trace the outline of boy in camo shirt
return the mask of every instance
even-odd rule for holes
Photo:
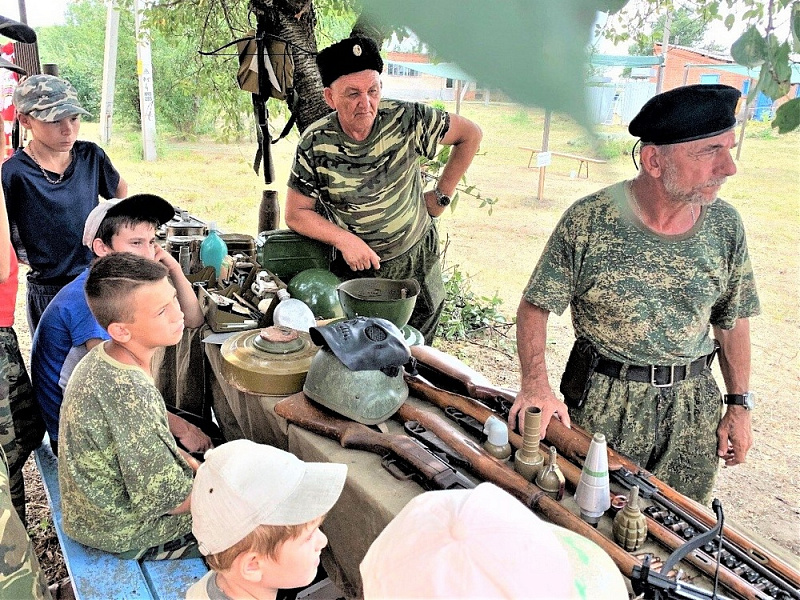
[[[59,479],[61,488],[64,531],[81,543],[128,558],[161,559],[200,555],[191,532],[190,495],[196,461],[178,447],[168,427],[164,401],[154,384],[150,370],[151,358],[158,348],[177,343],[184,329],[184,317],[164,265],[124,251],[100,258],[90,269],[85,289],[90,308],[111,339],[93,348],[76,367],[65,391],[59,426]]]

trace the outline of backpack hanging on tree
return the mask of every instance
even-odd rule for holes
[[[240,88],[253,94],[252,98],[257,126],[258,149],[254,161],[253,168],[257,174],[263,158],[265,183],[272,183],[274,179],[274,169],[271,158],[270,146],[286,136],[295,123],[295,109],[297,102],[297,95],[293,87],[294,63],[288,43],[265,33],[260,28],[237,42],[239,54],[239,67],[237,78]],[[266,101],[270,97],[286,101],[290,111],[291,117],[278,137],[273,140],[269,134]]]

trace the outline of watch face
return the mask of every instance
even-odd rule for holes
[[[755,403],[755,394],[751,392],[747,392],[744,396],[744,406],[749,410],[753,410]]]

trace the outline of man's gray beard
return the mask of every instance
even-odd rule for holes
[[[710,199],[703,195],[701,189],[706,186],[692,188],[688,191],[680,187],[680,183],[676,168],[670,165],[663,171],[662,180],[666,193],[673,202],[683,204],[704,206],[702,205],[711,205],[717,198],[716,194]],[[711,184],[720,186],[724,184],[727,178],[723,177],[709,182]]]

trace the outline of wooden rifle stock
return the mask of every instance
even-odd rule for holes
[[[595,542],[609,554],[622,573],[630,579],[634,566],[642,564],[637,559],[608,539],[519,474],[506,464],[485,452],[475,441],[460,432],[436,415],[405,403],[400,408],[397,415],[405,421],[416,421],[436,435],[454,450],[466,458],[473,473],[482,479],[494,483],[518,499],[529,508],[540,513],[549,521],[579,534]]]
[[[427,401],[444,411],[448,407],[453,407],[466,415],[470,416],[483,423],[491,416],[499,417],[495,412],[470,398],[438,388],[427,382],[419,376],[406,375],[405,379],[411,392],[417,397]],[[580,476],[580,469],[572,463],[558,455],[557,462],[566,479],[575,485]],[[509,442],[515,450],[522,448],[522,436],[512,430],[506,422],[509,433]],[[544,443],[540,443],[540,451],[546,455],[549,449]]]
[[[390,453],[405,461],[426,481],[433,487],[443,489],[471,487],[471,482],[467,485],[463,485],[465,478],[449,465],[431,453],[422,445],[414,439],[404,435],[379,433],[362,424],[325,412],[310,402],[303,393],[299,392],[277,403],[274,409],[276,413],[290,422],[310,431],[337,441],[345,448],[362,450],[383,455]]]
[[[466,390],[468,396],[478,401],[502,398],[512,403],[517,395],[509,390],[492,386],[481,374],[474,378],[474,371],[454,357],[428,346],[412,346],[411,351],[422,374],[439,373],[438,381],[455,381],[457,387]],[[609,448],[608,453],[609,471],[616,471],[623,467],[647,481],[656,491],[655,501],[659,501],[659,496],[681,509],[709,529],[715,525],[715,516],[702,506],[649,473],[629,458]],[[795,587],[800,587],[800,572],[727,525],[723,529],[726,540],[737,547],[752,560],[778,574]],[[546,440],[554,445],[562,456],[574,461],[582,461],[586,456],[591,439],[587,432],[575,425],[569,429],[556,419],[551,419],[547,429]],[[411,388],[417,393],[435,404],[420,388]],[[567,470],[559,463],[566,478],[570,479]],[[455,407],[467,414],[471,414],[461,408]]]

